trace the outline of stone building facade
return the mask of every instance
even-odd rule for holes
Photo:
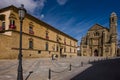
[[[33,58],[46,57],[50,57],[55,54],[56,55],[59,57],[66,56],[76,56],[77,54],[77,40],[70,36],[57,29],[46,23],[38,19],[27,13],[23,22],[22,43],[22,53],[24,58]],[[19,37],[20,23],[18,15],[18,8],[14,6],[10,6],[2,9],[0,9],[0,58],[4,58],[11,59],[16,58],[18,57],[19,49]]]
[[[116,56],[117,54],[117,16],[115,12],[111,13],[109,22],[110,26],[109,28],[104,27],[98,24],[93,25],[88,31],[86,35],[86,36],[83,37],[80,44],[81,55],[84,56],[107,56],[105,57],[112,56]]]

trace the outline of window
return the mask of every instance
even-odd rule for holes
[[[48,31],[46,31],[46,39],[48,39],[49,41]]]
[[[5,30],[5,22],[2,22],[2,30]]]
[[[74,54],[76,52],[75,48],[74,50]]]
[[[114,18],[112,18],[112,22],[114,22]]]
[[[56,47],[56,51],[58,52],[58,44]]]
[[[29,34],[34,34],[33,27],[33,23],[31,21],[29,24]]]
[[[13,19],[11,19],[10,22],[9,28],[11,29],[15,29],[16,28],[15,24],[15,20]]]
[[[95,32],[94,35],[95,36],[99,36],[99,32]]]
[[[33,39],[31,37],[29,40],[29,49],[33,49]]]
[[[1,27],[0,25],[0,31],[3,30],[5,30],[5,22],[3,20],[2,25]]]
[[[46,51],[48,51],[48,46],[49,48],[48,42],[46,42]]]
[[[66,52],[66,47],[64,47],[64,52]]]
[[[56,39],[56,41],[59,42],[59,38],[57,34]]]
[[[34,34],[33,27],[33,23],[31,21],[29,24],[29,34]]]
[[[10,24],[15,25],[15,21],[14,20],[10,20]]]
[[[71,47],[70,49],[70,54],[71,52]]]
[[[66,38],[64,38],[64,43],[66,46]]]
[[[34,34],[33,27],[31,26],[29,26],[29,34]]]

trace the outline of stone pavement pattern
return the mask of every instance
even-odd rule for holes
[[[70,57],[68,58],[62,58],[55,60],[51,60],[50,58],[28,59],[23,59],[23,72],[24,80],[26,79],[27,80],[48,80],[48,74],[49,68],[55,72],[52,72],[51,73],[51,80],[68,80],[84,70],[91,66],[92,65],[87,63],[90,61],[99,60],[103,58],[99,57]],[[17,74],[18,60],[0,60],[0,80],[17,80]],[[70,66],[70,64],[74,66],[70,68],[72,68],[70,72],[69,70]],[[82,62],[84,63],[83,67],[78,66],[81,65],[81,61]],[[26,77],[28,76],[30,71],[34,72],[33,73],[32,72],[28,78]],[[58,73],[54,73],[56,72],[57,72]]]

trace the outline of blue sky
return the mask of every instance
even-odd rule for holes
[[[24,4],[26,9],[27,9],[28,13],[32,14],[33,15],[43,21],[64,32],[65,33],[75,38],[80,42],[82,36],[86,34],[87,30],[95,24],[97,23],[105,27],[109,27],[109,20],[110,14],[115,11],[118,17],[118,32],[120,32],[120,0],[9,0],[9,3],[8,0],[1,0],[0,5],[1,8],[7,6],[11,5],[12,4],[18,7],[21,5],[19,4]]]

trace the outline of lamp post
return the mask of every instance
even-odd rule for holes
[[[20,9],[19,7],[19,12],[20,26],[20,36],[19,49],[19,53],[18,58],[19,62],[18,67],[18,71],[17,80],[23,80],[23,75],[22,62],[22,26],[23,22],[26,12],[26,11],[23,4],[22,3]]]

